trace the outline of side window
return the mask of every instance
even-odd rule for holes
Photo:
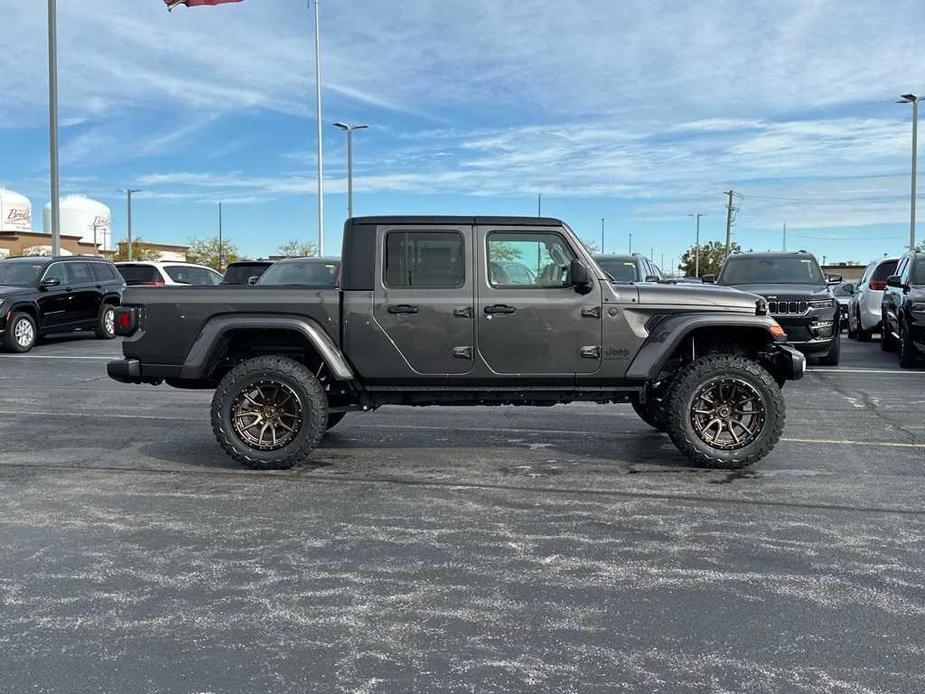
[[[458,232],[388,232],[385,247],[384,281],[387,286],[395,288],[409,287],[422,288],[459,288],[465,283],[465,249],[463,236]]]
[[[877,263],[873,262],[868,265],[859,281],[858,282],[858,286],[865,284],[870,278],[876,265]]]
[[[901,277],[903,282],[906,283],[908,279],[908,271],[910,263],[909,261],[909,257],[903,257],[900,262],[895,273]]]
[[[64,264],[67,269],[69,280],[72,284],[89,284],[95,281],[92,275],[88,264],[84,262],[69,262]]]
[[[93,275],[97,281],[105,282],[117,279],[115,275],[115,269],[111,266],[102,262],[94,262],[89,264],[93,274]]]
[[[52,279],[56,279],[63,285],[69,281],[68,275],[64,263],[52,263],[47,269],[42,278],[43,280]]]
[[[494,287],[526,288],[570,286],[569,267],[575,256],[561,235],[551,232],[493,232],[488,235],[487,242],[489,283]]]

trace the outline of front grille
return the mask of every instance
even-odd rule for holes
[[[769,313],[772,315],[800,315],[804,314],[809,310],[808,301],[804,300],[800,301],[769,301]]]

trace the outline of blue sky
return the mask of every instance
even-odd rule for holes
[[[346,206],[344,135],[330,124],[341,119],[371,125],[355,137],[355,205],[357,214],[414,213],[535,214],[537,192],[543,193],[543,214],[564,218],[583,236],[600,244],[600,218],[605,217],[605,250],[625,250],[632,231],[635,250],[675,259],[692,242],[694,223],[688,213],[703,212],[702,239],[722,238],[725,189],[741,191],[734,238],[747,249],[780,248],[782,223],[788,223],[789,248],[803,247],[831,260],[865,260],[900,250],[908,234],[911,107],[893,103],[898,93],[925,92],[925,6],[918,0],[872,3],[865,0],[731,1],[605,0],[469,0],[322,0],[326,188],[325,227],[329,250],[338,249]],[[248,256],[267,255],[288,239],[316,237],[312,24],[305,0],[254,0],[213,8],[179,8],[169,15],[160,0],[95,3],[59,1],[62,189],[98,198],[113,207],[115,240],[126,233],[122,187],[142,188],[134,209],[135,232],[153,241],[181,242],[215,233],[218,201],[225,202],[225,232]],[[0,183],[31,197],[36,212],[48,199],[45,2],[9,2],[0,34],[5,56],[0,78]]]

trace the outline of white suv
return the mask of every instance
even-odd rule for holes
[[[883,258],[870,263],[855,287],[848,305],[848,336],[862,341],[869,341],[872,333],[879,331],[882,317],[881,304],[887,278],[895,273],[899,258]]]
[[[183,262],[157,261],[128,261],[115,264],[120,273],[123,277],[127,286],[159,286],[182,285],[218,285],[221,281],[222,275],[207,266]]]

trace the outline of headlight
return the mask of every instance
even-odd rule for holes
[[[817,300],[809,301],[809,306],[814,309],[818,309],[833,308],[835,305],[835,298],[828,298],[830,299]]]
[[[913,303],[911,306],[911,311],[914,313],[925,313],[925,303]],[[0,305],[2,305],[2,301],[0,301]]]

